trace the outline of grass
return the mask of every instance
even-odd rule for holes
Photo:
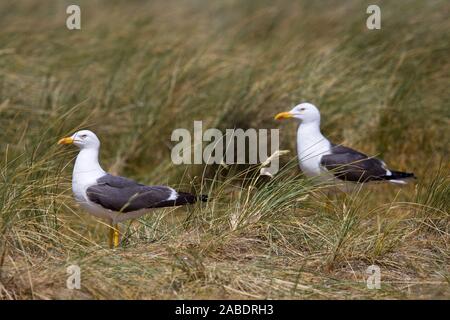
[[[65,27],[67,2],[49,0],[44,4],[26,0],[0,3],[0,195],[0,298],[5,299],[175,299],[185,298],[352,299],[450,299],[449,240],[449,131],[450,25],[447,1],[380,1],[383,29],[371,32],[365,28],[367,2],[361,1],[297,1],[220,1],[208,3],[201,1],[81,1],[82,31],[68,31]],[[102,139],[101,160],[105,170],[151,184],[168,183],[182,189],[210,194],[211,202],[186,208],[158,210],[136,221],[120,225],[125,233],[120,249],[107,250],[107,226],[76,207],[71,194],[71,172],[76,150],[56,146],[57,139],[81,128],[91,128]],[[322,186],[316,186],[302,176],[295,162],[295,123],[275,123],[272,116],[302,101],[310,101],[321,108],[323,132],[335,141],[381,157],[395,169],[413,171],[420,178],[409,186],[373,185],[347,195],[328,196]],[[273,179],[257,176],[258,166],[231,166],[173,165],[170,160],[170,134],[174,128],[193,128],[193,120],[204,120],[203,128],[280,128],[281,148],[292,151],[281,158],[284,167]],[[381,267],[382,286],[379,291],[366,289],[367,267],[373,263]],[[66,268],[73,263],[81,266],[81,290],[66,289]]]

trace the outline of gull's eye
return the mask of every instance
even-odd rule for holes
[[[85,134],[80,137],[83,139],[87,138],[87,135]]]
[[[300,111],[305,111],[307,109],[305,108],[300,108]]]

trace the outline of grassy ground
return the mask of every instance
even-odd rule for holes
[[[367,2],[363,1],[164,1],[81,1],[82,31],[68,31],[65,26],[65,7],[74,1],[19,1],[1,1],[0,7],[0,299],[239,298],[336,298],[450,298],[449,141],[450,26],[448,1],[378,1],[382,11],[382,30],[370,31],[365,28]],[[120,225],[126,234],[119,250],[107,250],[107,227],[75,206],[70,190],[71,171],[76,150],[57,147],[56,140],[80,128],[94,129],[102,141],[101,163],[111,172],[132,177],[144,183],[167,183],[188,190],[210,194],[212,202],[188,208],[158,210],[135,222]],[[374,185],[353,194],[327,197],[321,189],[302,177],[295,163],[295,123],[274,123],[273,115],[305,100],[321,107],[323,130],[333,140],[384,158],[393,168],[416,172],[418,183],[403,187]],[[273,179],[255,176],[255,168],[226,168],[172,165],[170,158],[170,134],[174,128],[192,128],[194,120],[204,120],[204,127],[231,128],[281,128],[281,148],[293,151],[283,158],[284,169]],[[381,267],[382,286],[379,291],[366,289],[366,268],[373,263]],[[66,290],[66,267],[74,263],[81,267],[81,290]]]

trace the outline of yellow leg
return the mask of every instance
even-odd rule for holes
[[[109,230],[109,240],[108,238],[109,247],[112,249],[114,246],[113,240],[114,236],[114,229],[112,225],[110,225]]]
[[[119,246],[120,238],[120,234],[118,224],[112,224],[114,225],[110,225],[109,236],[109,247],[111,248],[115,248]]]
[[[115,224],[113,227],[113,244],[114,248],[118,247],[119,246],[120,238],[120,233],[119,229],[118,224]]]

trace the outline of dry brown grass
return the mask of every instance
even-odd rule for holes
[[[382,1],[382,31],[365,30],[367,3],[358,1],[295,2],[237,1],[202,2],[82,1],[82,31],[65,30],[65,2],[54,0],[42,5],[32,1],[2,2],[0,6],[0,138],[0,299],[94,299],[263,298],[275,299],[450,298],[449,219],[449,134],[450,80],[448,3],[444,1]],[[374,185],[354,194],[329,197],[299,174],[295,161],[291,161],[271,182],[266,178],[254,179],[254,168],[175,166],[170,162],[170,134],[174,128],[192,128],[193,120],[204,120],[204,128],[274,128],[273,115],[301,101],[310,101],[319,106],[323,115],[323,131],[334,140],[383,158],[395,168],[414,171],[419,178],[417,184],[404,187]],[[121,228],[127,232],[119,250],[106,249],[106,226],[76,207],[69,191],[74,150],[63,150],[54,145],[58,138],[79,128],[91,128],[102,138],[102,164],[111,172],[129,176],[147,184],[168,183],[185,189],[210,193],[212,202],[188,208],[159,210]],[[82,269],[82,290],[66,290],[66,266],[77,263]],[[293,151],[282,160],[295,160],[294,123],[281,125],[282,148]],[[365,269],[375,263],[382,269],[382,290],[367,290]]]

